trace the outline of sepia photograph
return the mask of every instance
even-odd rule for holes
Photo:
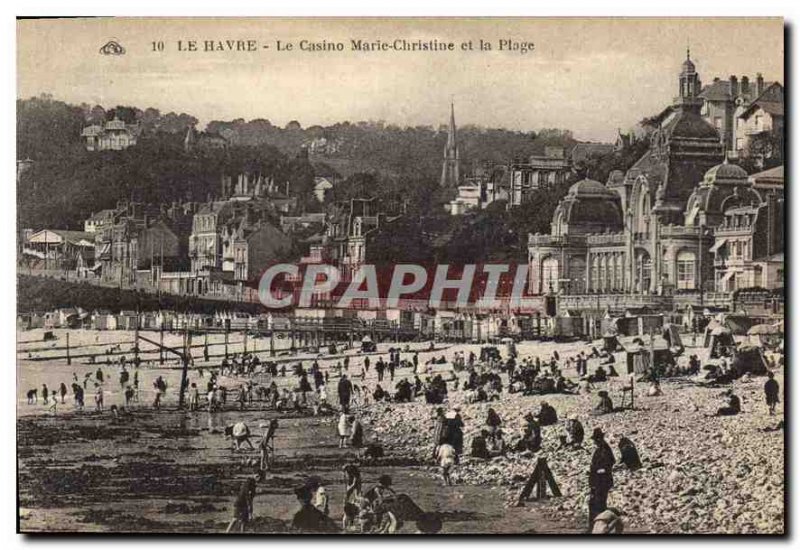
[[[786,535],[787,529],[785,306],[785,21],[779,17],[334,17],[19,17],[16,24],[16,530],[22,534],[413,535]]]

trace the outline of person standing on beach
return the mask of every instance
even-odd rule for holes
[[[768,406],[770,415],[774,415],[776,406],[779,401],[779,384],[774,378],[774,373],[770,370],[768,373],[768,379],[765,383],[764,388],[766,402]]]
[[[612,468],[615,460],[612,450],[605,440],[603,431],[599,427],[594,429],[591,437],[596,446],[591,461],[589,480],[590,493],[589,500],[589,529],[591,530],[594,520],[600,513],[606,510],[607,506],[608,493],[613,486]]]
[[[61,404],[65,404],[65,397],[68,392],[66,385],[62,382],[60,385],[60,389],[59,390],[61,398]]]
[[[337,429],[340,441],[339,442],[339,448],[345,448],[347,445],[347,440],[350,434],[349,428],[350,426],[350,418],[348,414],[343,411],[340,415],[337,427]]]
[[[451,485],[450,470],[455,463],[456,455],[455,449],[449,443],[444,443],[438,447],[437,453],[436,457],[442,470],[442,474],[445,485],[449,486]]]
[[[338,390],[339,402],[341,406],[343,414],[347,414],[349,412],[349,408],[352,391],[352,383],[348,380],[347,375],[343,374],[338,384]]]
[[[190,402],[190,411],[196,411],[199,407],[199,391],[195,382],[191,383]]]
[[[254,478],[248,478],[242,485],[234,503],[234,516],[226,529],[226,533],[232,532],[235,526],[239,532],[244,532],[247,525],[253,518],[253,503],[256,492],[256,483]]]
[[[49,392],[47,387],[45,383],[44,385],[43,383],[42,388],[43,404],[47,405],[48,404],[48,400]]]
[[[104,407],[104,397],[102,387],[99,383],[95,383],[95,387],[96,389],[95,393],[96,411],[103,411]]]

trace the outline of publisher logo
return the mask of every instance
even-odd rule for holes
[[[100,48],[99,53],[103,55],[113,55],[115,56],[124,55],[126,52],[125,48],[115,39],[111,39],[104,45]]]

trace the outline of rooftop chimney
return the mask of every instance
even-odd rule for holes
[[[750,90],[749,85],[749,80],[747,76],[746,75],[741,77],[741,94],[745,96],[749,94]]]
[[[761,73],[757,73],[756,82],[756,95],[759,96],[763,93],[764,89],[764,81],[763,77]]]
[[[735,97],[739,95],[739,89],[737,77],[733,75],[732,74],[729,78],[730,84],[730,91],[731,97]]]

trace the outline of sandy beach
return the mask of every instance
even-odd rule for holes
[[[93,412],[92,391],[86,390],[87,411],[76,412],[70,395],[52,411],[42,404],[27,405],[26,390],[46,384],[52,390],[99,368],[82,360],[44,359],[64,352],[43,350],[17,355],[20,524],[23,531],[101,531],[222,532],[232,516],[232,502],[241,480],[252,473],[249,451],[235,453],[220,432],[225,425],[242,420],[260,434],[266,421],[279,416],[276,467],[258,487],[254,531],[283,532],[298,504],[291,490],[311,474],[321,477],[331,497],[331,517],[340,518],[343,494],[341,467],[356,456],[353,450],[337,448],[336,416],[313,416],[267,410],[258,401],[239,412],[231,402],[223,413],[176,411],[180,369],[174,360],[162,367],[143,345],[139,400],[128,419],[112,420],[110,412]],[[628,533],[781,533],[784,528],[784,432],[763,432],[783,419],[782,402],[776,416],[769,416],[763,397],[763,377],[735,381],[733,391],[742,398],[744,413],[730,418],[708,418],[722,403],[723,388],[702,387],[697,379],[679,378],[662,382],[663,397],[646,397],[646,384],[636,385],[636,408],[599,417],[587,416],[596,399],[596,394],[531,396],[503,393],[500,401],[491,404],[500,415],[509,440],[522,431],[522,416],[546,400],[556,408],[560,420],[575,412],[588,431],[602,426],[613,448],[618,435],[626,435],[636,444],[645,466],[634,474],[617,468],[608,504],[622,509]],[[360,410],[368,440],[382,443],[387,457],[362,469],[366,488],[385,472],[393,476],[397,490],[409,494],[424,510],[442,513],[445,532],[519,533],[521,525],[533,532],[579,533],[585,530],[588,468],[592,442],[588,441],[584,450],[558,450],[558,438],[564,424],[543,428],[543,450],[532,456],[510,455],[486,461],[465,458],[453,471],[454,486],[445,488],[431,460],[431,420],[435,407],[419,399],[411,403],[377,403]],[[70,331],[71,346],[93,346],[104,375],[105,406],[123,403],[116,365],[104,365],[103,352],[122,341],[119,351],[132,359],[132,332]],[[516,497],[540,455],[546,457],[564,497],[514,507]],[[446,408],[460,407],[465,423],[465,447],[483,424],[489,403],[466,404],[463,391],[450,392]],[[519,355],[546,358],[556,349],[563,358],[587,349],[585,343],[524,343],[518,345]],[[19,349],[64,346],[65,330],[58,330],[55,342],[42,343],[40,331],[18,332]],[[456,352],[479,352],[480,345],[438,344],[438,350],[418,353],[421,364],[433,356],[451,359]],[[162,375],[168,384],[164,410],[152,410],[152,381]],[[288,354],[288,343],[276,339],[277,360],[303,361],[307,368],[317,353]],[[320,356],[318,362],[332,377],[329,393],[335,395],[334,366],[341,356]],[[269,361],[268,341],[249,339],[248,350]],[[357,348],[338,351],[351,356],[349,374],[360,373],[363,360]],[[614,378],[596,388],[608,390],[616,404],[623,381]],[[242,334],[230,334],[229,353],[242,352]],[[203,388],[209,374],[194,368],[188,378]],[[362,379],[353,381],[372,390],[377,382],[374,368]],[[209,337],[209,354],[221,353],[222,334]],[[297,379],[289,375],[275,378],[279,387],[293,387]],[[415,375],[406,367],[397,371],[395,382]],[[706,351],[689,346],[681,360],[696,352],[705,361]],[[223,377],[222,384],[236,388],[244,379]],[[205,366],[202,349],[197,349],[195,367]],[[168,345],[180,345],[181,334],[167,336]],[[413,343],[410,350],[428,350],[428,343]],[[392,345],[381,343],[374,361]],[[783,388],[783,371],[777,370],[776,378]],[[450,364],[436,366],[437,371],[450,371]],[[406,525],[401,532],[413,532],[413,525]],[[575,372],[565,369],[564,375],[575,378]]]

